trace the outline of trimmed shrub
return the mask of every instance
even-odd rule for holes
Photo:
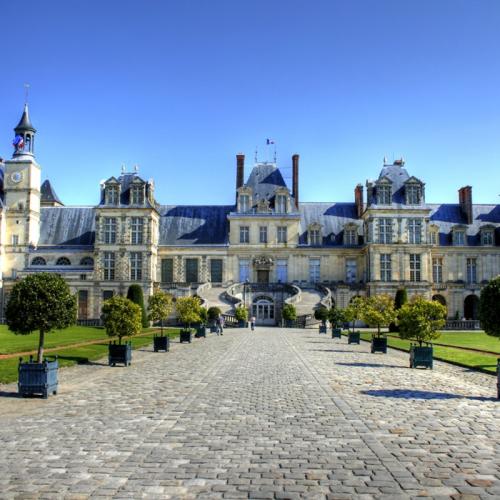
[[[131,300],[134,303],[138,305],[141,309],[141,319],[142,327],[145,328],[149,327],[149,321],[144,304],[144,300],[143,291],[141,285],[133,284],[129,286],[127,294],[127,299]]]
[[[485,332],[489,335],[497,337],[500,337],[500,275],[490,281],[481,291],[479,305],[479,317],[481,325]]]
[[[285,304],[283,307],[282,312],[282,316],[284,320],[289,321],[293,321],[297,319],[296,307],[292,304]]]

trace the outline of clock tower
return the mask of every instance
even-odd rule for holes
[[[41,168],[36,162],[34,154],[34,142],[36,131],[30,120],[28,106],[26,103],[19,123],[15,128],[15,137],[13,143],[15,149],[12,159],[5,161],[4,174],[4,184],[5,202],[2,241],[4,252],[4,261],[3,266],[4,278],[15,278],[17,270],[22,270],[27,264],[26,260],[29,247],[38,245],[40,226],[40,196]]]

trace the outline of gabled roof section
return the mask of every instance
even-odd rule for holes
[[[229,228],[227,217],[235,208],[234,205],[208,206],[181,206],[165,205],[159,207],[160,213],[159,244],[163,246],[183,246],[190,245],[199,246],[224,245],[228,244]]]
[[[152,204],[149,198],[148,192],[150,185],[135,172],[131,173],[123,173],[117,178],[113,176],[108,179],[104,182],[105,185],[109,184],[118,185],[120,186],[120,206],[126,206],[130,205],[130,189],[132,185],[145,185],[146,190],[145,195],[144,205],[140,205],[142,206],[156,209],[156,205]],[[105,205],[105,193],[102,189],[100,205]]]
[[[252,189],[253,197],[253,206],[257,205],[258,201],[262,199],[266,199],[270,201],[275,197],[276,190],[281,187],[288,188],[280,170],[275,163],[259,163],[254,166],[246,183],[244,186]]]
[[[95,238],[95,211],[93,207],[42,207],[40,213],[40,233],[39,246],[93,246]]]
[[[392,183],[392,199],[394,203],[404,203],[404,184],[410,177],[406,169],[402,160],[398,160],[390,165],[384,165],[379,175],[379,181],[385,178],[389,179]]]
[[[49,180],[47,179],[42,183],[41,188],[41,204],[51,205],[55,206],[56,205],[62,206],[64,205],[59,198],[55,192]]]

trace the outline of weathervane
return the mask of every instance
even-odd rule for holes
[[[25,91],[25,104],[27,104],[28,103],[29,93],[30,84],[29,83],[25,83],[24,85]]]

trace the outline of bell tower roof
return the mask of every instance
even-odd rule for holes
[[[36,130],[33,126],[30,119],[29,114],[28,104],[26,103],[24,106],[24,110],[21,118],[17,126],[15,127],[14,131],[18,134],[22,133],[27,131],[35,133],[37,131]]]

